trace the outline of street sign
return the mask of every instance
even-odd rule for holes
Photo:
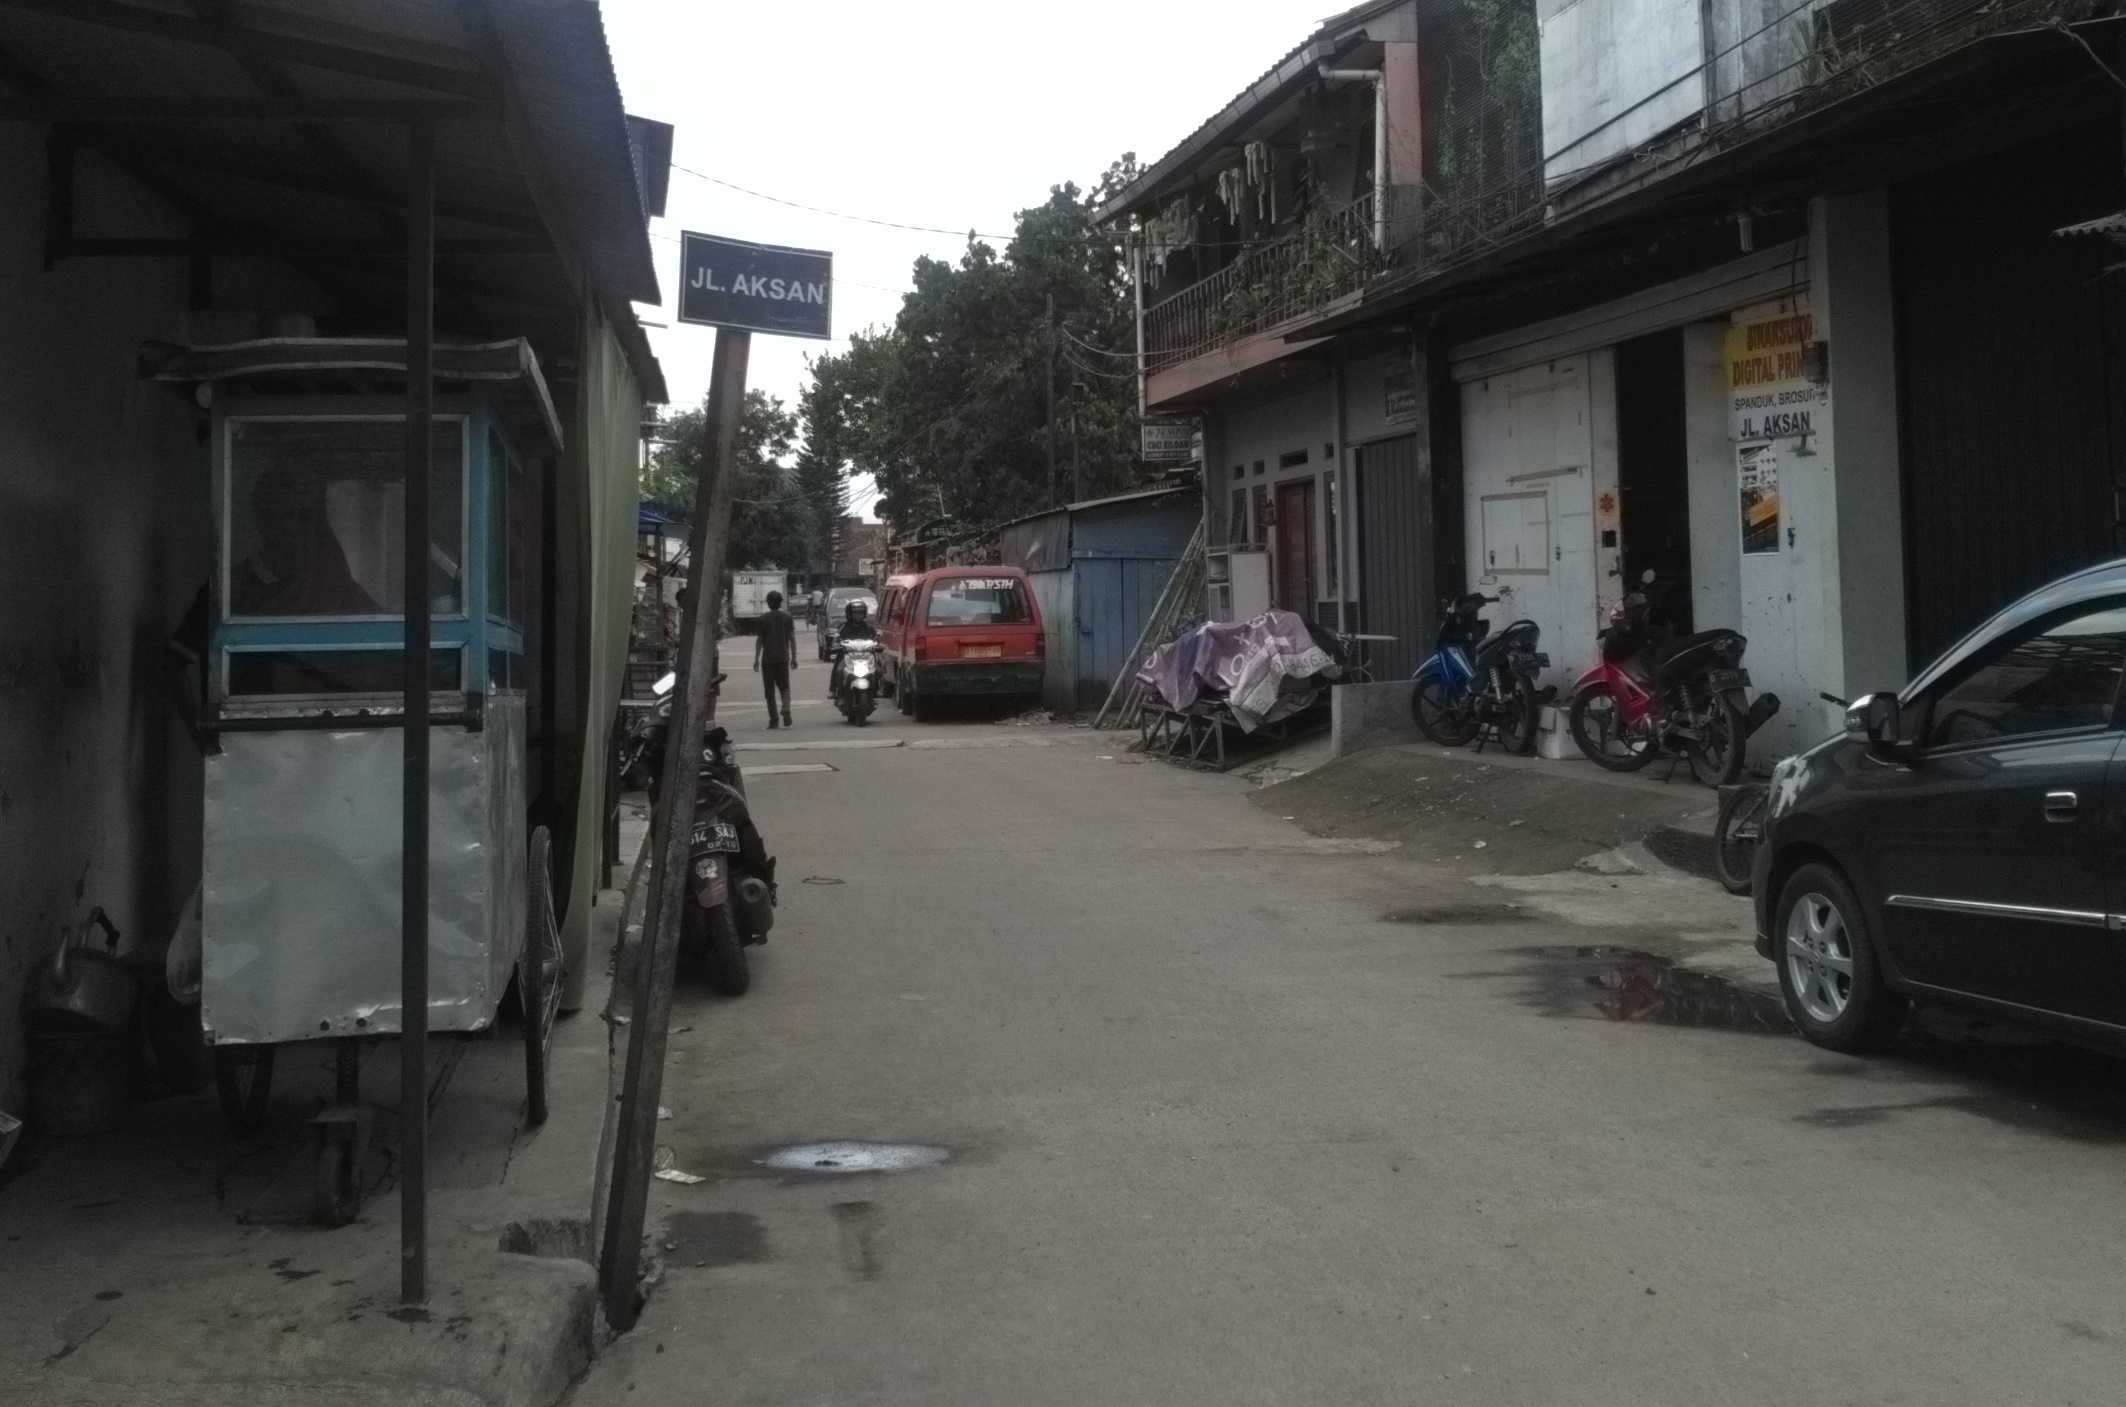
[[[822,340],[831,338],[832,253],[732,240],[685,231],[682,241],[681,286],[677,318],[680,322]]]
[[[1196,423],[1191,419],[1146,419],[1141,424],[1140,457],[1146,463],[1189,463],[1197,457],[1195,445]]]

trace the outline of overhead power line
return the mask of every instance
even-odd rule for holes
[[[958,237],[1009,240],[1012,236],[983,233],[970,228],[954,229],[913,224],[829,209],[754,190],[674,163],[672,169],[755,198],[821,215],[895,229],[951,235]]]

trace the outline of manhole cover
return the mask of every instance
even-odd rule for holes
[[[948,1149],[931,1145],[879,1143],[849,1140],[837,1140],[796,1145],[777,1149],[757,1161],[760,1165],[778,1170],[820,1174],[893,1173],[937,1165],[950,1157]]]

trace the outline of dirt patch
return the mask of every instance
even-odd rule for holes
[[[1390,923],[1425,925],[1474,925],[1534,922],[1539,916],[1518,905],[1494,905],[1442,903],[1403,908],[1383,915],[1383,920]]]
[[[1254,804],[1292,819],[1313,836],[1399,841],[1404,856],[1473,873],[1539,874],[1568,869],[1585,856],[1636,840],[1717,806],[1714,794],[1685,780],[1660,791],[1627,788],[1537,769],[1488,765],[1476,756],[1442,757],[1437,749],[1395,747],[1365,751],[1249,797]]]

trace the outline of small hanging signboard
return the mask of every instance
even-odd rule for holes
[[[1147,463],[1185,464],[1197,459],[1196,437],[1197,425],[1193,419],[1147,419],[1141,421],[1140,442],[1140,458]]]
[[[827,341],[831,338],[832,254],[685,232],[682,237],[681,284],[677,317],[680,322]]]

